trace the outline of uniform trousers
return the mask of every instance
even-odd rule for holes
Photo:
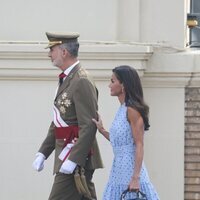
[[[70,174],[56,173],[54,180],[54,181],[50,195],[48,200],[89,200],[89,199],[80,195],[76,187],[74,179],[74,174]],[[94,183],[92,181],[94,170],[85,170],[85,175],[88,187],[90,191],[92,196],[92,200],[97,200],[96,195]]]

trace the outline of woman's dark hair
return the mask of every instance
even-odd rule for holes
[[[113,72],[116,76],[119,81],[123,84],[125,92],[125,105],[133,108],[138,111],[141,115],[143,119],[144,123],[144,129],[147,130],[148,130],[150,126],[149,123],[149,116],[148,118],[149,112],[149,108],[145,103],[143,97],[143,91],[140,79],[138,74],[136,70],[133,68],[127,65],[122,65],[117,67],[116,67],[112,70]]]

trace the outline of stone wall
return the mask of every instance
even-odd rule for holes
[[[191,88],[186,88],[185,93],[185,200],[200,200],[200,87],[195,87]]]

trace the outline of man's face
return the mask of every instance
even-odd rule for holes
[[[49,52],[48,55],[51,59],[53,65],[59,68],[61,68],[63,65],[63,50],[58,46],[60,45],[56,45],[52,47],[51,47]]]

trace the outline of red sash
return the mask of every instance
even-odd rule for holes
[[[70,125],[72,126],[64,127],[55,127],[55,135],[56,139],[63,139],[65,140],[64,147],[69,143],[71,143],[74,138],[78,138],[78,135],[79,127],[75,125]]]
[[[63,148],[69,143],[71,143],[74,138],[78,138],[78,134],[79,128],[77,125],[71,125],[67,127],[55,127],[55,135],[56,139],[64,139],[65,141],[64,146],[63,144]],[[91,149],[88,155],[91,156],[93,153],[92,149]]]

